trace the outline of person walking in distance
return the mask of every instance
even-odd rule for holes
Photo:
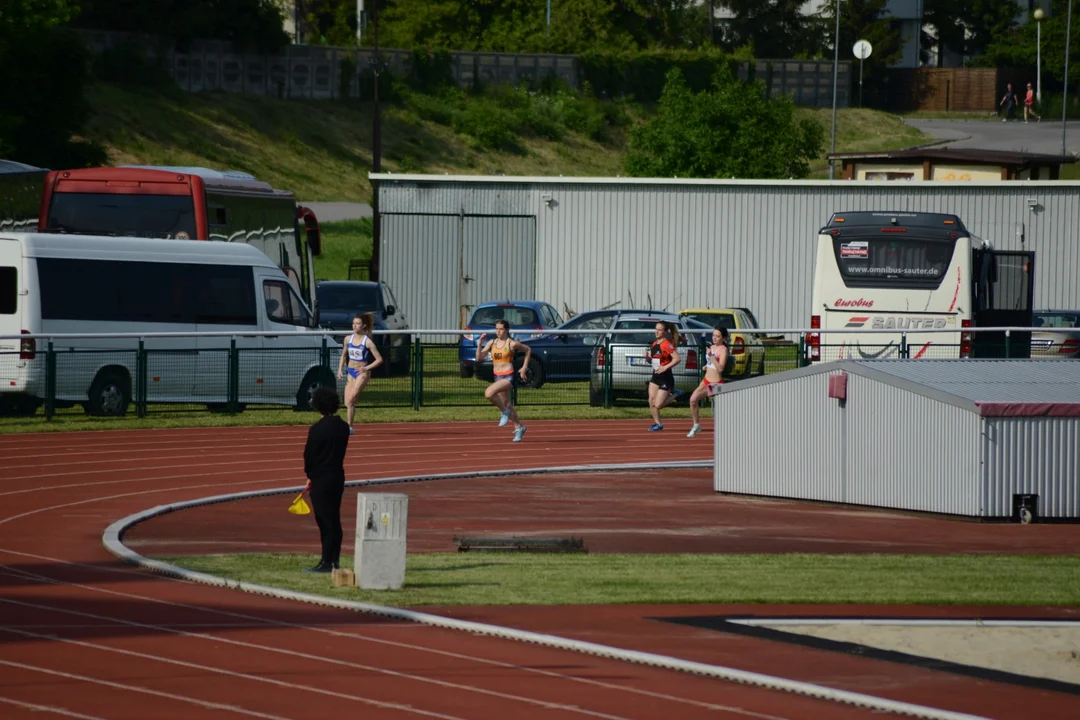
[[[496,338],[485,345],[486,333],[480,335],[477,345],[476,364],[481,363],[485,356],[490,354],[492,359],[494,380],[485,391],[485,397],[501,410],[500,427],[512,422],[515,429],[513,442],[520,442],[526,430],[511,402],[510,390],[516,383],[527,380],[527,369],[531,356],[531,347],[509,337],[510,323],[504,319],[499,319],[496,323]],[[514,354],[519,351],[525,351],[525,358],[520,369],[516,374],[513,367]]]
[[[701,429],[699,419],[699,408],[701,400],[708,395],[709,384],[723,383],[722,374],[729,356],[729,351],[727,346],[728,338],[728,332],[724,327],[716,326],[712,334],[712,345],[706,351],[705,375],[701,383],[692,393],[689,401],[693,423],[687,437],[693,438]]]
[[[1024,102],[1024,123],[1028,122],[1027,118],[1029,113],[1036,118],[1037,122],[1041,121],[1041,116],[1035,113],[1034,109],[1035,101],[1035,94],[1030,82],[1027,84]]]
[[[350,434],[350,427],[336,414],[339,408],[338,393],[333,388],[321,387],[312,392],[312,406],[322,417],[309,428],[304,451],[304,472],[308,479],[307,486],[321,541],[321,556],[319,564],[303,572],[328,573],[339,568],[340,552],[343,536],[340,513],[345,483],[344,461]]]
[[[343,369],[347,372],[348,378],[345,389],[345,402],[347,410],[347,422],[350,436],[352,434],[356,404],[360,393],[367,385],[370,379],[372,370],[382,364],[383,360],[371,337],[374,321],[374,314],[369,312],[354,316],[352,323],[353,333],[343,346],[337,376],[339,380],[343,378]]]
[[[999,107],[1004,107],[1005,111],[1005,117],[1003,117],[1002,122],[1006,122],[1011,119],[1015,121],[1015,110],[1017,102],[1016,94],[1013,90],[1011,83],[1008,83],[1002,99],[999,104]]]
[[[675,384],[672,369],[682,361],[676,348],[679,341],[678,330],[673,323],[658,321],[655,326],[655,339],[646,352],[646,357],[651,359],[653,373],[648,385],[649,408],[654,422],[649,428],[650,432],[663,431],[663,426],[659,411],[668,404],[675,389]]]

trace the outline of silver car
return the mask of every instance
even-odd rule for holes
[[[1080,310],[1041,310],[1033,312],[1033,325],[1036,329],[1031,332],[1031,359],[1080,359]]]
[[[676,387],[689,395],[700,382],[700,348],[702,342],[711,342],[712,326],[668,312],[642,311],[620,311],[609,328],[617,330],[640,330],[640,333],[607,333],[597,344],[592,354],[590,378],[590,405],[597,406],[604,405],[604,377],[610,362],[610,371],[612,398],[627,397],[646,398],[648,391],[648,383],[652,376],[652,366],[645,354],[655,339],[655,326],[658,321],[674,323],[679,330],[680,338],[678,349],[681,361],[672,371]]]

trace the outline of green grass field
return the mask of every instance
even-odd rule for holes
[[[300,570],[317,562],[317,556],[294,554],[239,554],[158,558],[182,567],[245,582],[393,606],[462,605],[658,603],[858,603],[1030,605],[1080,605],[1080,557],[985,555],[820,555],[812,554],[676,555],[444,553],[408,555],[405,585],[400,591],[362,591],[356,588],[333,588],[327,575],[302,574]],[[354,558],[343,554],[341,566],[351,568]]]
[[[111,164],[199,165],[247,171],[277,187],[293,191],[301,201],[345,201],[370,202],[371,189],[366,176],[371,169],[372,115],[370,104],[332,101],[286,100],[244,94],[163,92],[134,89],[106,83],[93,83],[85,92],[93,114],[84,131],[86,138],[104,144]],[[383,170],[393,172],[609,177],[625,173],[622,164],[626,149],[626,132],[619,130],[604,144],[571,130],[557,141],[536,137],[519,137],[520,152],[477,149],[471,139],[450,127],[426,120],[407,105],[385,104],[383,112]],[[902,148],[931,140],[895,115],[867,109],[847,108],[837,111],[837,152]],[[832,110],[800,108],[798,114],[818,121],[829,136]],[[646,119],[652,110],[638,105],[625,108],[631,123]],[[813,177],[827,177],[826,147],[812,166]]]

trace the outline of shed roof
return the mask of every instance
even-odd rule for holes
[[[1047,154],[1008,150],[941,147],[935,148],[919,148],[870,152],[835,153],[828,156],[834,159],[862,161],[879,160],[895,160],[961,162],[995,165],[1014,165],[1018,166],[1030,164],[1051,165],[1077,162],[1077,157],[1070,155]]]
[[[866,377],[957,406],[987,417],[1042,416],[1080,417],[1080,363],[1076,360],[986,359],[893,359],[889,360],[848,360],[825,363],[725,386],[724,393],[772,382],[779,382],[809,374],[833,373],[842,371]]]

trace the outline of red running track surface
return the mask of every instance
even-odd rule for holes
[[[124,431],[0,437],[4,466],[0,490],[0,717],[177,718],[316,718],[348,713],[354,716],[468,718],[866,718],[880,713],[800,696],[558,650],[283,601],[177,581],[122,565],[101,547],[102,529],[118,518],[156,505],[229,492],[300,484],[300,453],[307,428],[297,427]],[[690,442],[674,431],[665,436],[643,433],[646,422],[534,422],[519,446],[493,423],[362,425],[350,445],[349,478],[571,464],[711,457],[711,436],[706,432]],[[882,683],[880,662],[862,675],[850,662],[831,674],[825,669],[835,654],[813,651],[768,653],[775,643],[739,638],[740,652],[717,651],[716,634],[647,620],[660,610],[686,614],[685,608],[587,609],[597,621],[583,630],[583,608],[520,609],[516,620],[504,609],[446,609],[519,627],[556,628],[592,641],[719,661],[791,678],[812,668],[825,684],[916,702],[911,679]],[[949,685],[952,695],[937,694],[935,706],[971,712],[987,703],[955,692],[1013,694],[1042,707],[1041,717],[1056,717],[1057,694],[967,680],[968,686]],[[505,477],[486,509],[493,530],[514,494],[519,478]],[[272,516],[249,502],[228,504],[238,528]],[[446,491],[494,481],[451,481],[404,486],[409,495]],[[684,473],[689,493],[700,500],[714,498],[707,474]],[[432,512],[432,550],[450,528]],[[185,511],[142,526],[151,540],[156,523],[182,521]],[[623,478],[606,495],[617,498]],[[551,482],[559,476],[547,476],[527,482]],[[282,515],[279,496],[272,514]]]

